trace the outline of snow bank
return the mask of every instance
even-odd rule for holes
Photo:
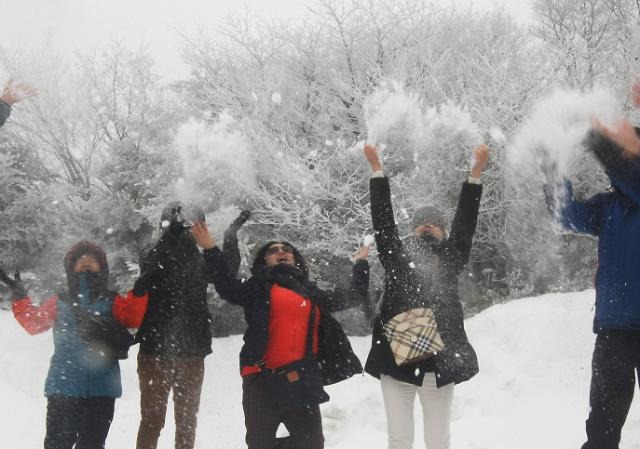
[[[454,409],[452,449],[504,449],[579,448],[584,439],[584,421],[587,417],[591,354],[594,337],[590,332],[594,291],[570,294],[556,294],[520,300],[491,308],[466,322],[467,331],[479,355],[482,372],[472,380],[457,387]],[[0,337],[5,344],[0,357],[0,391],[4,404],[0,417],[0,446],[6,448],[41,449],[44,434],[45,402],[42,391],[52,347],[50,334],[32,337],[23,331],[8,312],[0,313]],[[240,449],[245,447],[240,378],[237,374],[237,355],[242,342],[239,336],[214,340],[214,354],[208,357],[196,447],[214,449]],[[368,376],[357,376],[330,388],[331,402],[322,406],[327,449],[386,448],[385,420],[379,382]],[[134,447],[139,415],[139,398],[135,368],[135,350],[122,365],[124,396],[116,402],[116,415],[107,443],[107,449]],[[635,400],[623,434],[622,448],[640,449],[640,401]],[[159,445],[160,449],[173,448],[173,416],[170,410]],[[351,338],[354,348],[364,362],[370,343],[370,338]],[[421,425],[417,419],[415,448],[422,448]]]

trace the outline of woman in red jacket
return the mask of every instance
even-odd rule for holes
[[[331,316],[332,312],[368,302],[369,265],[367,261],[368,251],[365,246],[356,255],[351,285],[348,290],[337,289],[330,291],[321,290],[309,280],[308,269],[303,257],[289,242],[270,241],[257,252],[252,268],[252,277],[244,283],[229,274],[225,257],[215,245],[204,224],[197,224],[192,232],[200,245],[211,250],[204,253],[216,269],[213,283],[223,299],[244,308],[247,325],[240,357],[240,371],[243,378],[243,408],[245,416],[246,442],[249,449],[271,449],[276,445],[276,430],[282,422],[289,430],[292,447],[299,449],[322,449],[324,443],[319,405],[302,406],[296,410],[280,413],[276,410],[267,383],[269,378],[262,373],[305,358],[312,310],[314,310],[312,352],[321,367],[324,385],[332,384],[362,372],[362,366],[352,350],[349,341],[337,321]]]

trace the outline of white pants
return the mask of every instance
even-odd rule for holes
[[[455,387],[453,383],[437,389],[435,373],[425,373],[422,387],[399,381],[389,376],[381,375],[381,384],[387,420],[388,442],[388,449],[412,449],[414,437],[414,407],[415,397],[417,392],[422,407],[424,426],[424,441],[426,449],[450,449],[450,423],[454,391]]]

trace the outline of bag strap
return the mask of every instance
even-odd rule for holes
[[[311,306],[311,310],[309,320],[307,336],[305,354],[305,358],[309,359],[313,358],[313,340],[315,323],[316,307],[314,303],[310,301]]]

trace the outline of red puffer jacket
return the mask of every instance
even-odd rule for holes
[[[311,302],[307,299],[293,291],[274,284],[271,289],[271,295],[268,331],[269,335],[264,361],[267,368],[273,369],[304,358],[305,354],[309,320],[311,309]],[[318,354],[318,329],[320,317],[320,311],[316,306],[315,322],[313,340],[313,353]],[[242,367],[242,376],[254,374],[261,370],[254,365]]]

